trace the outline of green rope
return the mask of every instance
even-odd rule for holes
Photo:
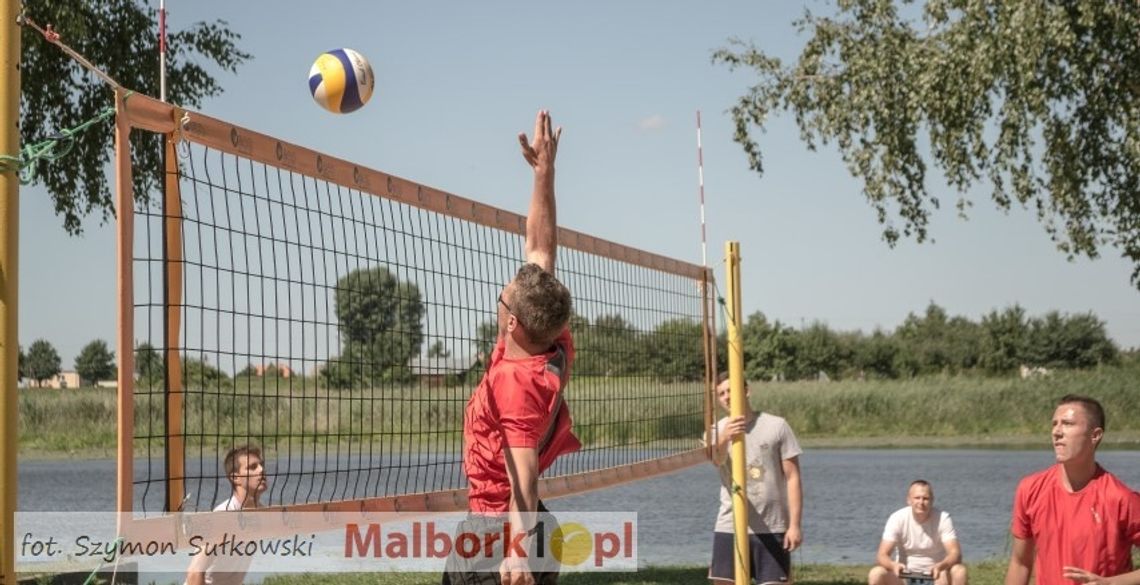
[[[74,146],[76,136],[96,125],[105,121],[115,115],[115,107],[108,107],[94,117],[71,129],[64,129],[54,136],[39,142],[25,146],[17,156],[0,154],[0,173],[19,172],[21,184],[27,185],[35,180],[35,163],[40,160],[54,162],[69,154]]]
[[[83,583],[82,585],[92,585],[99,582],[97,576],[100,570],[106,566],[105,564],[101,564],[94,569],[92,571]],[[119,536],[111,543],[114,547],[117,552],[121,544],[124,540],[123,536]],[[115,569],[114,573],[117,573],[117,571],[119,560],[119,555],[116,551],[115,560]],[[113,581],[110,585],[114,585]]]

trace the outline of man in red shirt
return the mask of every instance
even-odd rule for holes
[[[534,187],[526,223],[525,264],[498,297],[498,337],[486,374],[466,404],[464,426],[464,470],[469,480],[469,508],[473,518],[467,526],[484,525],[502,531],[502,518],[509,520],[512,534],[528,533],[517,549],[505,542],[508,553],[493,573],[489,567],[450,562],[443,579],[445,584],[501,582],[506,585],[531,585],[537,580],[546,583],[557,582],[557,571],[532,573],[527,559],[510,552],[533,550],[536,538],[553,534],[550,525],[540,529],[536,524],[541,506],[538,497],[538,477],[558,456],[580,449],[580,443],[571,431],[571,420],[564,396],[575,352],[568,326],[571,309],[570,292],[554,275],[557,241],[554,165],[561,129],[553,129],[548,111],[538,111],[532,143],[524,134],[518,135],[524,157],[534,170]]]
[[[1013,547],[1005,581],[1006,585],[1028,585],[1032,564],[1037,584],[1087,583],[1102,584],[1140,584],[1140,571],[1133,571],[1131,556],[1133,546],[1140,546],[1140,496],[1096,462],[1095,451],[1104,435],[1105,418],[1102,406],[1094,399],[1077,395],[1067,395],[1059,401],[1052,420],[1052,436],[1057,465],[1023,478],[1016,491],[1012,523]]]

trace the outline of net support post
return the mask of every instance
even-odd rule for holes
[[[0,175],[0,300],[0,384],[3,394],[0,398],[0,585],[16,585],[15,558],[15,509],[17,504],[18,378],[18,270],[19,170],[13,165],[6,165]],[[0,131],[0,155],[17,156],[20,148],[19,124],[20,74],[18,67],[20,60],[20,26],[16,23],[21,7],[20,0],[0,0],[0,19],[3,23],[4,33],[0,42],[0,105],[0,117],[3,127]]]
[[[162,250],[163,256],[164,357],[165,437],[165,461],[166,507],[169,512],[176,513],[181,511],[185,488],[185,442],[183,424],[184,393],[181,358],[179,351],[181,328],[183,272],[182,255],[182,219],[178,161],[174,134],[162,134],[164,177],[162,198],[163,230]]]
[[[730,417],[743,416],[746,397],[743,364],[740,269],[740,250],[738,242],[730,241],[726,243],[727,333],[728,368],[730,387]],[[735,585],[747,585],[751,582],[750,571],[750,556],[748,536],[748,505],[745,488],[747,479],[745,471],[746,453],[743,437],[737,436],[732,439],[731,447],[732,497],[734,517],[735,547]]]
[[[116,205],[116,263],[118,290],[118,317],[117,354],[119,358],[117,379],[118,393],[117,416],[117,458],[118,462],[116,496],[119,534],[124,534],[127,528],[124,524],[133,508],[133,498],[134,375],[133,318],[134,304],[133,277],[134,199],[130,147],[131,124],[125,106],[129,93],[119,88],[115,93],[116,109],[115,125]]]

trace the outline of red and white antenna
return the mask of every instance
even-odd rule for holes
[[[166,17],[165,0],[160,0],[159,17],[159,42],[160,64],[160,100],[164,102],[167,100],[166,85]]]
[[[700,216],[701,228],[701,243],[702,265],[707,268],[708,264],[707,259],[707,246],[705,216],[705,202],[703,172],[703,160],[701,134],[701,124],[700,109],[696,111],[697,130],[698,177],[699,183]]]

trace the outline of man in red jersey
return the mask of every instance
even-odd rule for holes
[[[498,338],[486,373],[466,405],[464,425],[464,469],[469,481],[468,499],[471,516],[465,524],[467,529],[503,532],[503,518],[510,522],[511,534],[527,533],[517,548],[504,537],[505,556],[496,567],[466,563],[452,555],[443,578],[444,584],[495,583],[522,585],[557,582],[557,571],[535,569],[519,551],[532,551],[552,534],[552,527],[537,525],[538,511],[544,511],[538,498],[538,477],[560,455],[578,450],[581,444],[571,431],[571,419],[564,395],[575,351],[568,326],[571,309],[570,292],[554,276],[557,241],[554,165],[561,129],[553,129],[548,111],[538,111],[532,143],[522,134],[518,135],[524,157],[534,171],[534,186],[526,223],[525,264],[498,297]]]
[[[1029,583],[1032,565],[1037,585],[1047,585],[1077,582],[1100,584],[1140,584],[1140,571],[1133,571],[1131,556],[1133,546],[1140,546],[1140,496],[1096,462],[1095,451],[1104,436],[1105,417],[1102,405],[1091,397],[1068,395],[1060,399],[1052,420],[1052,436],[1057,465],[1023,478],[1015,494],[1012,523],[1013,547],[1005,581],[1006,585],[1025,585]]]

